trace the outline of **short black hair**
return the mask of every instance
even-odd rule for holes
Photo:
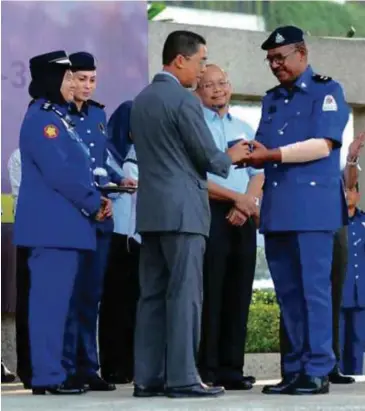
[[[200,45],[206,45],[206,40],[201,36],[193,32],[180,30],[182,31],[175,31],[169,34],[164,44],[162,57],[163,65],[168,65],[172,63],[176,56],[180,54],[188,57],[194,54],[198,51]]]

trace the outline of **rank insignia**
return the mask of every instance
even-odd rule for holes
[[[105,135],[106,134],[104,124],[103,123],[99,123],[99,130]]]
[[[59,130],[55,125],[51,124],[44,127],[44,136],[48,138],[56,138],[59,134]]]

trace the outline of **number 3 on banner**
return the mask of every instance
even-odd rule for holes
[[[11,81],[12,86],[16,88],[22,88],[25,86],[26,82],[26,78],[25,74],[26,72],[26,68],[25,64],[21,61],[14,61],[11,63],[11,67],[12,71],[14,70],[15,79]]]

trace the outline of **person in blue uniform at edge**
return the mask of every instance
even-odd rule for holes
[[[265,386],[262,391],[267,394],[320,394],[329,392],[329,374],[336,364],[332,343],[332,312],[330,279],[334,232],[347,223],[347,213],[340,169],[340,148],[342,144],[342,135],[349,117],[349,110],[341,86],[331,78],[315,74],[308,64],[308,53],[301,28],[286,26],[275,30],[262,45],[262,49],[267,51],[267,60],[273,73],[280,84],[267,92],[263,100],[262,113],[256,137],[252,144],[253,151],[246,162],[246,166],[265,167],[265,180],[260,218],[260,230],[265,236],[266,255],[291,348],[283,359],[284,375],[282,381],[276,385]]]
[[[70,374],[77,374],[78,378],[86,384],[90,390],[99,391],[108,391],[115,390],[115,385],[108,383],[98,376],[99,364],[97,349],[97,321],[99,304],[102,294],[103,284],[111,237],[113,230],[113,218],[108,218],[96,225],[96,250],[85,263],[77,278],[73,303],[78,307],[73,312],[76,317],[71,316],[68,323],[68,334],[65,343],[65,356],[64,363]],[[74,103],[70,108],[70,115],[80,136],[90,151],[91,163],[91,169],[94,174],[96,169],[103,169],[109,173],[104,177],[96,175],[96,181],[101,185],[106,185],[110,181],[121,186],[123,178],[107,166],[106,161],[107,157],[106,144],[106,116],[103,105],[90,99],[96,87],[96,69],[94,56],[86,52],[70,53],[71,69],[74,75],[75,88],[74,95]]]
[[[363,360],[365,349],[365,213],[358,208],[360,200],[359,188],[358,184],[352,189],[347,189],[346,194],[348,206],[349,219],[348,263],[346,276],[343,290],[343,294],[340,318],[341,363],[340,364],[341,370],[344,374],[353,375],[360,375],[364,374],[364,365]]]
[[[63,347],[66,322],[75,279],[83,258],[96,247],[95,220],[102,220],[111,214],[109,201],[101,196],[93,184],[94,178],[90,170],[91,164],[87,149],[76,132],[67,114],[68,104],[73,98],[74,83],[69,59],[64,51],[56,51],[34,57],[30,61],[31,82],[29,88],[29,93],[32,98],[21,127],[19,145],[22,162],[22,180],[20,186],[14,229],[14,243],[18,246],[29,247],[29,263],[31,286],[29,298],[29,334],[31,351],[32,381],[33,394],[80,394],[86,391],[67,372],[62,365]]]
[[[114,195],[112,199],[113,207],[114,232],[112,236],[106,272],[104,282],[104,288],[99,311],[98,335],[101,375],[106,381],[121,384],[133,382],[134,336],[136,310],[139,294],[138,269],[139,252],[140,246],[137,235],[133,236],[131,225],[132,204],[134,197],[128,193]],[[137,162],[131,156],[134,151],[130,130],[130,114],[132,106],[132,101],[128,100],[121,103],[111,116],[108,122],[108,162],[110,166],[124,174],[127,170],[131,176],[131,168],[138,172]]]

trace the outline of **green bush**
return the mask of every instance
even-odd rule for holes
[[[365,5],[353,3],[341,4],[325,1],[271,1],[264,14],[268,32],[282,25],[295,25],[314,36],[332,36],[345,37],[347,32],[352,25],[356,30],[356,37],[365,37],[365,27],[364,23],[365,17]]]
[[[253,305],[258,303],[269,304],[267,305],[277,304],[277,301],[275,291],[271,289],[261,289],[259,290],[254,290],[251,303]]]
[[[250,353],[262,353],[279,352],[279,327],[280,315],[274,291],[270,290],[254,290],[253,298],[250,309],[248,324],[247,336],[245,352]]]

